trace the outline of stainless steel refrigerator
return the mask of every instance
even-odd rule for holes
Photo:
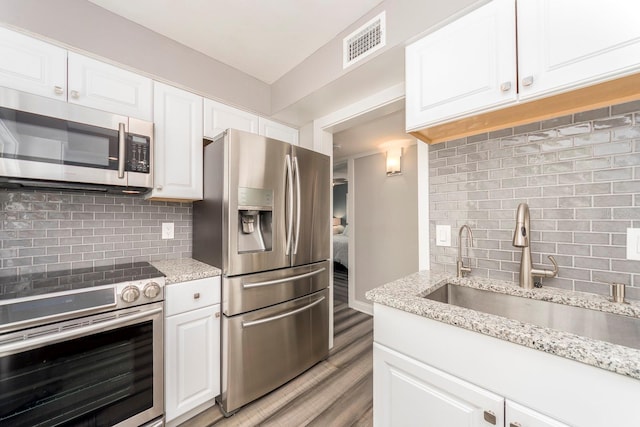
[[[204,146],[204,200],[193,204],[193,258],[222,268],[222,349],[221,394],[219,401],[224,412],[230,414],[245,404],[273,390],[328,356],[329,311],[330,160],[327,156],[280,141],[231,129]]]

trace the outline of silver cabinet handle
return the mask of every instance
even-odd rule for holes
[[[287,225],[286,244],[286,248],[285,255],[290,255],[291,249],[292,238],[293,228],[293,183],[292,170],[291,157],[288,153],[285,158],[286,171],[287,175],[287,183],[288,187],[287,198]]]
[[[125,123],[119,123],[118,142],[119,143],[118,150],[118,179],[124,179],[125,165]]]
[[[524,77],[522,81],[522,85],[526,87],[530,86],[533,84],[534,78],[533,76],[526,76],[528,77]]]
[[[286,282],[293,281],[309,277],[314,276],[326,270],[323,266],[322,268],[306,273],[294,276],[289,276],[284,278],[267,281],[250,283],[243,283],[242,285],[243,289],[247,289],[278,284]]]
[[[80,95],[79,92],[80,91],[75,90],[71,90],[70,93],[71,97],[75,99],[78,99]]]
[[[300,236],[301,208],[301,200],[300,179],[299,164],[298,164],[297,156],[293,158],[294,174],[296,186],[296,230],[295,234],[293,254],[297,254],[298,245]]]
[[[500,85],[500,89],[502,92],[506,92],[510,91],[512,86],[510,81],[508,82],[504,82]]]
[[[509,425],[509,427],[522,427],[522,425],[518,422],[511,422]]]
[[[493,425],[496,425],[497,419],[495,413],[492,411],[486,411],[485,409],[484,414],[484,420],[489,423]]]
[[[322,302],[325,298],[324,296],[319,299],[305,306],[286,313],[258,320],[246,322],[242,322],[242,326],[243,328],[257,325],[277,320],[288,317],[306,310]]]
[[[55,85],[57,86],[54,86],[54,93],[57,95],[61,95],[65,92],[64,91],[63,87],[59,86]]]

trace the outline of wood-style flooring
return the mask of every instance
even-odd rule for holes
[[[371,316],[351,309],[343,302],[334,299],[334,346],[326,360],[319,363],[298,377],[263,397],[243,407],[234,415],[225,419],[217,406],[184,423],[179,427],[240,426],[273,426],[296,427],[300,426],[337,427],[350,426],[365,427],[372,426],[372,390],[373,386],[372,365],[373,321]]]

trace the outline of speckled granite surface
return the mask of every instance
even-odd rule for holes
[[[497,338],[608,370],[640,380],[640,350],[593,339],[558,330],[541,327],[511,319],[425,299],[424,296],[448,283],[506,294],[565,304],[640,318],[640,303],[636,301],[625,304],[616,304],[608,301],[607,297],[552,288],[525,290],[514,283],[480,278],[457,278],[449,275],[432,273],[425,271],[416,273],[369,291],[365,296],[371,301]]]
[[[180,259],[156,261],[149,262],[156,268],[166,275],[166,285],[170,284],[205,278],[209,277],[213,277],[221,275],[221,271],[220,269],[190,258],[184,258]]]

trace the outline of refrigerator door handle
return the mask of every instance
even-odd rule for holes
[[[293,254],[297,254],[300,233],[301,211],[301,199],[300,180],[300,176],[298,160],[296,155],[293,159],[293,165],[294,173],[296,188],[296,230],[295,234],[294,243]]]
[[[297,280],[317,275],[326,270],[323,266],[322,268],[306,273],[294,276],[291,276],[283,278],[266,281],[250,283],[243,283],[242,285],[243,289],[247,289],[278,284]]]
[[[288,153],[285,158],[286,170],[286,181],[288,189],[287,190],[287,219],[286,248],[285,255],[289,256],[291,252],[292,237],[293,229],[293,183],[292,168],[291,157]]]
[[[323,296],[315,301],[307,305],[289,312],[274,316],[253,321],[247,321],[249,322],[242,321],[242,327],[244,328],[253,326],[273,321],[288,317],[309,309],[325,300],[325,296]]]

